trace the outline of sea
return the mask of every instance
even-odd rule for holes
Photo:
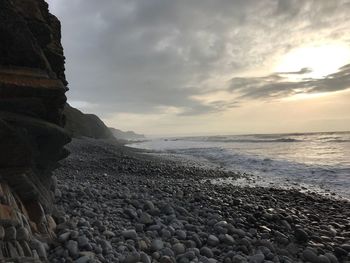
[[[323,132],[319,133],[262,134],[234,135],[203,136],[160,138],[131,144],[132,147],[151,150],[159,154],[193,160],[204,165],[214,166],[224,170],[237,172],[243,175],[240,180],[224,179],[215,179],[213,183],[224,184],[233,184],[247,186],[273,187],[287,189],[295,189],[306,192],[315,192],[332,197],[350,199],[350,132]]]

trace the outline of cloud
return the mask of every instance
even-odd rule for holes
[[[51,11],[61,19],[63,28],[63,42],[67,59],[67,76],[70,83],[69,99],[73,101],[83,101],[91,105],[97,105],[93,110],[102,117],[117,112],[124,112],[138,114],[155,114],[166,108],[178,108],[177,114],[184,116],[224,111],[238,106],[236,101],[219,101],[210,103],[192,98],[198,95],[227,89],[227,83],[221,80],[234,77],[231,84],[232,90],[239,91],[245,99],[289,96],[300,89],[304,92],[313,92],[319,90],[342,89],[346,76],[336,75],[322,81],[306,80],[300,83],[289,82],[281,73],[260,78],[237,78],[248,73],[253,74],[264,69],[264,75],[272,71],[272,64],[280,57],[291,49],[304,43],[334,38],[337,33],[337,40],[350,39],[348,14],[350,6],[341,0],[332,1],[290,0],[176,0],[106,0],[102,1],[90,0],[49,0]],[[283,72],[284,75],[307,74],[310,69],[303,69],[299,72]]]
[[[307,74],[312,72],[312,69],[310,68],[303,68],[298,71],[288,72],[277,72],[278,75],[300,75]]]
[[[204,114],[221,112],[230,109],[239,107],[239,103],[235,101],[231,102],[232,101],[224,101],[218,100],[220,101],[216,101],[208,103],[198,103],[198,102],[194,105],[189,105],[184,108],[183,109],[178,115],[181,116],[185,116],[200,115]]]
[[[286,97],[299,94],[308,94],[341,91],[350,88],[350,63],[340,68],[338,72],[329,75],[320,79],[305,79],[301,81],[290,81],[285,75],[295,75],[297,74],[302,75],[311,72],[307,69],[302,69],[297,72],[291,72],[275,73],[267,76],[247,78],[233,78],[230,83],[229,91],[237,93],[241,99],[273,99]]]

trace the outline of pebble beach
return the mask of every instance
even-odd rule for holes
[[[140,262],[181,263],[200,262],[207,263],[222,262],[226,263],[299,262],[324,263],[350,262],[350,202],[298,191],[264,187],[245,187],[221,184],[213,184],[211,179],[228,178],[240,178],[239,174],[213,169],[148,155],[140,150],[132,149],[109,141],[86,139],[75,139],[68,147],[72,154],[61,163],[61,167],[55,172],[56,190],[56,206],[54,214],[57,224],[56,239],[47,252],[49,261],[54,263],[63,262],[89,263],[96,262],[117,262],[136,263]]]

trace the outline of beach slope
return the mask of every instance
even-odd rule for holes
[[[68,146],[72,154],[62,162],[62,166],[56,173],[58,187],[56,191],[57,208],[55,215],[58,222],[57,231],[57,241],[51,248],[49,258],[51,262],[62,262],[63,258],[77,262],[159,262],[163,263],[174,262],[313,262],[348,262],[350,249],[350,203],[343,200],[337,200],[290,190],[281,190],[270,188],[253,188],[211,184],[209,179],[223,177],[238,177],[235,174],[191,165],[146,155],[139,151],[105,141],[76,139]]]

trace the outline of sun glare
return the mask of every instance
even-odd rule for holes
[[[285,74],[291,80],[299,80],[302,78],[321,78],[330,74],[337,72],[339,68],[346,64],[350,63],[350,47],[344,44],[328,44],[326,45],[310,46],[298,48],[293,50],[284,56],[280,62],[277,66],[275,70],[277,72],[295,72],[299,71],[304,68],[308,68],[312,71],[310,73],[300,74]]]

